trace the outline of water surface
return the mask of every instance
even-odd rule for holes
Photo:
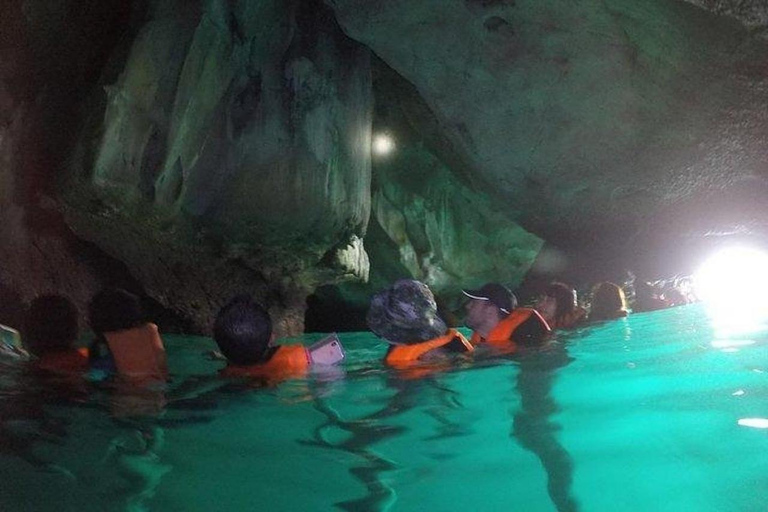
[[[340,374],[323,374],[269,388],[221,384],[214,374],[222,366],[201,356],[215,345],[206,338],[165,336],[173,378],[164,412],[153,418],[115,418],[114,392],[64,382],[62,392],[25,375],[14,362],[0,366],[1,435],[0,440],[0,493],[4,510],[144,510],[181,511],[240,510],[549,510],[762,511],[768,509],[768,432],[758,420],[768,418],[768,330],[763,324],[740,333],[716,331],[703,308],[697,305],[638,315],[559,336],[553,351],[479,361],[445,372],[405,376],[381,367],[385,346],[369,333],[341,334],[349,356]]]

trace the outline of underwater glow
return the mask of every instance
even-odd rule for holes
[[[738,424],[741,426],[764,429],[768,429],[768,419],[764,418],[743,418],[738,420]]]
[[[375,154],[383,156],[390,154],[394,150],[395,146],[394,140],[391,136],[387,134],[382,133],[375,135],[373,140],[372,147]]]
[[[716,254],[703,264],[694,277],[694,285],[696,294],[706,305],[716,327],[726,329],[732,334],[745,333],[759,327],[768,317],[768,302],[764,300],[765,291],[768,287],[768,254],[758,250],[746,248],[730,248]]]

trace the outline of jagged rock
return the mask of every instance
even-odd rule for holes
[[[268,303],[283,335],[301,331],[305,296],[317,285],[345,277],[366,278],[368,269],[361,241],[370,212],[370,121],[372,109],[369,52],[340,33],[330,12],[316,2],[221,2],[205,2],[199,9],[188,9],[189,2],[159,2],[137,35],[117,80],[105,87],[107,102],[102,134],[89,161],[87,150],[66,186],[67,220],[79,236],[94,242],[127,265],[151,295],[167,306],[197,321],[196,326],[204,331],[219,306],[235,292],[250,291]],[[345,268],[334,273],[326,265],[336,248]]]
[[[488,281],[498,281],[514,287],[521,281],[542,246],[542,240],[524,230],[510,218],[508,208],[493,197],[473,190],[459,179],[432,151],[425,140],[411,126],[402,110],[414,105],[409,102],[397,102],[406,92],[401,90],[386,104],[387,117],[379,116],[378,124],[397,135],[397,151],[374,159],[374,180],[373,217],[398,248],[399,261],[409,271],[409,275],[424,282],[451,307],[456,307],[462,288],[478,287]],[[392,91],[391,78],[381,85]],[[382,103],[387,94],[383,93],[377,96]]]
[[[451,150],[473,175],[475,190],[494,195],[507,206],[508,215],[535,234],[570,251],[587,251],[595,261],[613,258],[638,261],[649,243],[667,235],[672,241],[689,231],[701,234],[744,217],[765,233],[768,215],[765,203],[749,201],[754,212],[728,216],[744,189],[768,191],[764,149],[768,141],[768,47],[735,22],[685,3],[667,0],[590,2],[443,0],[327,0],[347,34],[366,45],[399,74],[412,83],[429,108]],[[696,214],[694,223],[677,222],[692,217]]]
[[[365,242],[371,263],[371,275],[368,283],[347,282],[318,289],[312,298],[307,326],[317,330],[349,329],[366,330],[365,317],[367,306],[372,296],[400,278],[414,278],[427,283],[438,299],[443,314],[449,317],[462,306],[465,299],[460,289],[476,288],[489,281],[502,282],[513,288],[520,283],[542,247],[543,241],[514,223],[506,206],[487,194],[473,190],[471,176],[444,145],[439,132],[431,123],[429,111],[412,87],[377,60],[374,69],[374,88],[376,99],[375,136],[389,136],[394,147],[390,154],[373,154],[373,212]]]
[[[526,271],[544,240],[559,269],[576,264],[603,270],[611,264],[670,261],[663,249],[725,233],[768,233],[768,171],[764,149],[768,143],[768,52],[764,1],[646,0],[559,2],[552,0],[238,0],[64,0],[4,2],[0,14],[0,237],[0,295],[23,301],[48,290],[67,293],[82,306],[94,289],[107,282],[139,288],[192,322],[192,329],[206,332],[216,308],[232,294],[248,290],[269,305],[282,335],[301,330],[306,295],[325,283],[327,295],[360,310],[369,294],[399,276],[426,280],[448,304],[459,288],[492,279],[515,284]],[[369,150],[372,120],[371,50],[385,63],[378,68],[376,127],[392,129],[399,152],[375,163],[373,183]]]
[[[2,2],[0,10],[0,157],[0,321],[18,327],[22,325],[24,304],[40,294],[57,293],[66,295],[75,302],[84,317],[86,303],[109,274],[111,282],[130,288],[136,285],[118,261],[110,259],[95,247],[75,238],[63,220],[57,204],[56,181],[76,130],[78,109],[92,82],[117,42],[130,14],[128,2],[121,0],[86,0],[51,2],[44,0],[27,0],[23,2]]]

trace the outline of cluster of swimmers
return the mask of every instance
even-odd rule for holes
[[[88,347],[78,348],[76,343],[79,336],[78,311],[71,301],[60,295],[44,295],[33,300],[28,308],[21,337],[16,330],[11,343],[7,339],[3,348],[5,353],[21,357],[29,355],[36,368],[62,374],[76,374],[90,372],[105,375],[118,375],[127,381],[140,385],[164,381],[168,375],[167,364],[164,347],[157,326],[146,319],[139,297],[122,289],[109,289],[94,295],[88,309],[89,322],[94,333],[94,338]]]
[[[575,289],[560,282],[550,283],[532,308],[520,307],[516,297],[506,286],[491,282],[478,289],[462,291],[467,298],[465,324],[473,331],[469,339],[440,317],[434,295],[425,283],[403,278],[373,297],[367,316],[367,323],[371,331],[389,344],[384,363],[395,368],[407,368],[426,362],[451,360],[453,354],[466,354],[477,349],[508,353],[543,344],[553,330],[575,328],[589,322],[621,318],[628,314],[627,302],[621,287],[609,282],[600,283],[593,288],[590,311],[579,305]],[[78,312],[70,300],[56,295],[45,295],[31,302],[23,331],[23,341],[16,330],[2,327],[4,352],[24,356],[27,351],[39,369],[60,373],[113,376],[123,382],[142,386],[166,382],[168,371],[164,346],[156,325],[148,320],[137,296],[121,289],[109,289],[96,294],[89,305],[88,316],[94,339],[87,348],[77,348]],[[219,348],[218,355],[228,363],[221,373],[225,377],[254,377],[277,380],[306,374],[316,361],[311,350],[301,345],[276,345],[270,317],[267,311],[249,295],[235,297],[219,311],[213,326],[213,336]],[[665,300],[639,289],[636,300],[639,305],[652,309],[669,306]]]
[[[187,390],[198,396],[201,383],[215,388],[236,378],[249,385],[275,384],[290,378],[301,378],[314,368],[335,360],[318,358],[313,346],[276,344],[269,313],[249,295],[236,296],[219,310],[211,330],[218,349],[216,356],[227,363],[218,375],[183,383],[194,385],[188,390],[181,385],[168,392],[168,370],[165,349],[156,325],[148,319],[137,296],[121,289],[108,289],[94,296],[88,307],[88,320],[94,335],[88,347],[78,348],[78,309],[66,298],[50,294],[31,301],[21,332],[0,326],[0,354],[26,360],[32,370],[56,376],[58,383],[76,383],[75,389],[91,390],[83,377],[108,383],[110,415],[121,425],[130,427],[129,433],[112,440],[109,451],[136,491],[129,497],[137,506],[152,496],[169,467],[158,462],[163,439],[162,420],[172,393],[184,400]],[[477,289],[462,290],[466,298],[465,324],[472,332],[467,336],[447,324],[440,314],[432,290],[420,281],[402,279],[376,294],[371,301],[366,318],[369,329],[388,344],[383,364],[395,369],[400,383],[478,359],[484,355],[513,354],[546,345],[552,331],[578,327],[589,322],[620,318],[629,314],[623,288],[611,283],[601,283],[593,289],[590,309],[578,305],[576,290],[562,283],[550,283],[532,307],[521,307],[515,295],[502,284],[489,283]],[[557,427],[547,417],[555,407],[548,395],[552,372],[543,371],[538,358],[534,380],[526,372],[526,358],[521,358],[517,387],[523,398],[521,410],[515,414],[513,433],[523,446],[538,456],[548,473],[548,489],[558,510],[576,510],[570,489],[574,464],[555,438]],[[3,432],[0,424],[0,434],[11,439],[10,444],[27,462],[46,469],[69,471],[36,457],[26,442],[14,441],[14,432]],[[548,365],[562,365],[561,351],[549,351]],[[354,438],[350,443],[358,454],[361,446]],[[401,411],[397,401],[390,410]],[[69,386],[62,388],[70,398]],[[373,431],[385,432],[373,424]]]

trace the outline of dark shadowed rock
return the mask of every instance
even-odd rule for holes
[[[489,281],[500,281],[514,287],[520,283],[544,242],[518,225],[511,214],[514,210],[493,196],[476,190],[471,172],[446,143],[429,110],[414,88],[380,61],[374,60],[376,111],[374,117],[374,136],[390,136],[394,147],[390,154],[373,155],[373,212],[364,243],[371,262],[370,280],[366,283],[350,281],[321,288],[313,295],[307,317],[308,327],[316,330],[365,329],[365,307],[375,294],[401,278],[415,278],[427,284],[438,297],[443,315],[460,308],[465,299],[461,289],[475,288]],[[338,315],[340,304],[346,314]]]
[[[78,235],[92,241],[125,263],[155,299],[195,320],[201,330],[225,300],[238,291],[250,291],[270,305],[281,334],[301,331],[305,295],[319,284],[346,277],[365,279],[369,267],[361,240],[369,217],[371,88],[368,50],[348,40],[337,28],[331,12],[315,2],[212,2],[191,10],[188,2],[160,2],[138,33],[115,82],[105,85],[106,105],[101,132],[90,158],[85,150],[66,187],[67,218]]]
[[[740,21],[749,29],[755,32],[759,37],[768,38],[768,3],[763,0],[684,0],[690,3],[717,14],[732,17]]]
[[[0,2],[0,162],[0,315],[3,323],[20,326],[24,304],[39,295],[47,293],[65,294],[80,306],[80,312],[108,273],[115,284],[132,288],[136,284],[119,261],[111,259],[96,247],[77,239],[65,223],[58,209],[56,183],[77,129],[77,117],[81,103],[128,24],[130,13],[129,1],[89,0],[51,2],[43,0]]]

